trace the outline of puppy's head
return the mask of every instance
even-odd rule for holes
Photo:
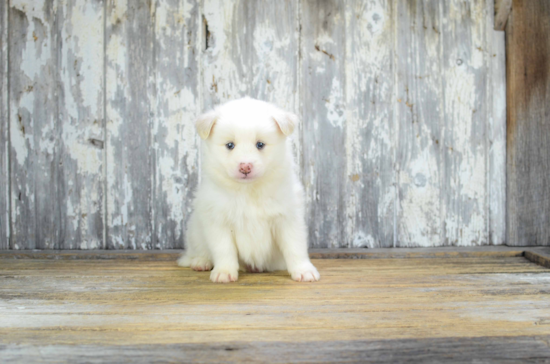
[[[244,98],[229,102],[211,111],[200,116],[196,122],[196,128],[200,136],[205,142],[206,147],[203,167],[207,172],[219,177],[243,183],[249,183],[261,179],[268,171],[286,167],[292,171],[291,161],[288,160],[286,150],[286,137],[292,133],[298,121],[296,115],[284,111],[268,103],[250,98]]]

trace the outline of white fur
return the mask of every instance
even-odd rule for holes
[[[292,132],[298,120],[296,116],[267,103],[249,98],[229,102],[202,116],[196,122],[197,131],[203,140],[202,151],[202,182],[197,192],[194,204],[194,211],[189,221],[186,251],[178,261],[178,265],[199,270],[212,270],[210,277],[213,282],[237,281],[239,269],[257,272],[287,269],[293,279],[297,281],[316,281],[321,277],[310,261],[307,252],[307,233],[304,217],[303,189],[294,171],[294,163],[287,138]],[[252,171],[247,175],[238,171],[241,163],[253,164]],[[261,151],[256,147],[258,140],[266,144]],[[235,144],[234,150],[229,150],[226,145],[230,142]]]

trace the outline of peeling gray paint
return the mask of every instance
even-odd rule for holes
[[[334,247],[345,244],[346,212],[346,186],[348,178],[346,168],[346,138],[345,91],[346,87],[345,66],[345,15],[346,7],[342,2],[334,1],[302,1],[301,19],[302,31],[301,36],[302,74],[300,95],[302,99],[301,118],[303,122],[301,138],[303,145],[302,165],[303,181],[306,194],[306,214],[308,222],[310,242],[317,247]]]
[[[155,92],[153,96],[155,112],[152,122],[152,143],[154,183],[154,201],[153,205],[154,223],[153,249],[184,248],[184,230],[191,211],[191,206],[194,190],[198,182],[198,158],[199,140],[194,127],[194,120],[201,110],[198,85],[200,81],[199,68],[199,57],[201,44],[199,14],[199,4],[193,1],[183,2],[173,1],[157,1],[155,5],[155,35],[154,39],[155,79]]]
[[[9,32],[10,62],[10,83],[11,197],[11,210],[13,248],[72,249],[102,248],[102,152],[87,142],[91,138],[102,140],[103,93],[101,84],[102,76],[103,1],[54,1],[38,2],[14,0],[10,2],[10,28]]]
[[[153,45],[154,39],[154,5],[153,1],[108,0],[106,26],[106,60],[107,64],[106,85],[107,103],[106,107],[107,191],[107,245],[109,249],[153,249],[153,165],[151,144],[153,140],[152,121],[154,117],[154,61]]]
[[[443,151],[444,165],[443,172],[445,208],[442,214],[444,224],[442,245],[488,245],[487,227],[489,220],[487,201],[487,118],[487,98],[486,89],[488,66],[485,54],[487,49],[485,31],[485,1],[479,0],[465,2],[461,0],[454,0],[442,4],[443,24],[441,31],[442,41],[441,56],[442,92],[444,102],[442,106],[444,126],[442,139],[445,147]]]
[[[394,180],[395,124],[394,119],[393,74],[396,66],[393,57],[392,1],[380,0],[378,1],[357,1],[351,6],[347,6],[345,14],[346,32],[345,56],[346,100],[346,165],[345,184],[346,194],[345,211],[346,241],[344,246],[359,247],[392,247],[394,239],[394,203],[395,193]]]
[[[105,139],[103,124],[103,44],[104,30],[103,26],[104,4],[102,0],[89,1],[85,0],[66,0],[58,5],[58,18],[65,21],[59,21],[58,30],[61,41],[58,65],[59,80],[58,111],[58,126],[62,144],[60,150],[62,157],[62,177],[59,182],[61,209],[65,215],[65,219],[61,221],[63,228],[63,243],[59,248],[66,249],[92,249],[103,248],[103,196],[104,192],[103,153],[102,145]]]
[[[442,83],[444,78],[441,67],[442,33],[443,24],[446,20],[439,1],[426,1],[404,2],[398,1],[397,6],[395,58],[396,62],[396,98],[394,102],[396,113],[396,181],[398,193],[397,212],[397,246],[436,246],[443,243],[442,230],[444,187],[442,183],[443,167],[443,132],[447,119],[443,116],[442,93]]]
[[[63,171],[61,164],[59,129],[57,127],[57,76],[58,54],[56,45],[58,40],[56,24],[57,1],[49,0],[37,5],[22,1],[11,1],[9,10],[10,24],[9,34],[10,70],[9,76],[11,163],[11,213],[13,228],[12,234],[13,248],[32,248],[51,249],[59,247],[59,243],[62,239],[61,224],[63,217],[60,203],[59,178]]]

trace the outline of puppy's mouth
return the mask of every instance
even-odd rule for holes
[[[235,177],[236,180],[240,182],[247,183],[255,181],[257,176],[255,173],[246,173],[239,172]]]
[[[250,181],[254,179],[254,175],[253,177],[250,173],[246,174],[241,173],[239,176],[240,181],[241,180],[245,180]]]

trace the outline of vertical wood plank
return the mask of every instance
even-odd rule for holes
[[[10,228],[9,224],[10,220],[9,197],[9,130],[7,85],[8,77],[8,6],[6,1],[0,2],[0,99],[0,192],[0,250],[9,249],[9,244]]]
[[[203,32],[204,42],[203,73],[204,105],[205,110],[223,102],[245,96],[249,96],[274,103],[283,108],[293,112],[299,111],[296,100],[298,82],[297,77],[298,61],[297,4],[291,1],[233,1],[205,0],[204,5]]]
[[[61,0],[58,6],[57,22],[58,34],[57,67],[59,88],[57,113],[58,131],[61,141],[59,147],[60,158],[57,203],[61,204],[60,208],[63,217],[60,221],[61,234],[59,248],[64,249],[96,249],[104,247],[103,234],[103,204],[104,184],[103,165],[104,135],[103,121],[104,117],[104,92],[103,88],[104,54],[104,0]]]
[[[345,237],[339,241],[339,246],[365,247],[372,248],[393,246],[394,232],[394,208],[395,192],[393,184],[394,173],[393,110],[394,103],[393,96],[393,12],[391,1],[360,1],[346,2],[345,13],[345,38],[346,151],[346,169],[345,184],[346,196],[345,216],[346,224]]]
[[[155,94],[151,101],[155,110],[155,114],[152,120],[152,138],[154,181],[154,200],[153,204],[154,224],[154,237],[153,248],[157,249],[184,248],[184,231],[187,219],[191,211],[193,195],[198,179],[199,138],[195,132],[194,121],[200,112],[199,83],[200,79],[199,60],[202,45],[200,35],[202,25],[198,1],[157,0],[155,6],[155,36],[154,40]]]
[[[396,163],[397,183],[399,196],[397,218],[398,246],[404,247],[425,246],[438,246],[441,242],[441,201],[445,192],[441,185],[441,152],[443,141],[441,127],[442,112],[441,107],[441,73],[439,57],[441,42],[440,1],[397,1],[396,73],[396,118],[398,125],[397,159]]]
[[[151,148],[152,144],[151,119],[155,116],[151,107],[151,97],[154,93],[154,60],[153,49],[154,27],[154,5],[151,0],[108,0],[106,14],[106,123],[107,137],[106,141],[107,215],[107,249],[150,249],[153,245],[153,192],[154,186]]]
[[[310,245],[314,247],[334,247],[349,245],[346,235],[346,187],[348,178],[346,164],[346,120],[345,37],[345,4],[335,1],[316,1],[304,0],[302,4],[301,15],[302,35],[301,39],[302,73],[301,87],[303,131],[302,137],[303,149],[303,177],[306,193],[306,213],[308,221]]]
[[[60,219],[62,215],[61,206],[58,202],[59,194],[59,166],[61,161],[59,151],[59,131],[56,127],[57,93],[57,46],[56,19],[57,1],[49,0],[39,4],[29,4],[25,1],[10,1],[9,19],[10,27],[9,31],[10,71],[9,77],[10,119],[11,163],[12,237],[13,249],[51,249],[59,247],[58,242],[61,238]]]
[[[250,75],[248,96],[273,103],[284,109],[299,115],[300,111],[299,74],[299,39],[300,34],[299,27],[299,3],[295,1],[284,0],[275,2],[269,1],[246,1],[247,12],[246,17],[247,31],[239,37],[244,44],[249,44],[250,52],[249,67]],[[303,119],[291,138],[297,173],[301,174],[300,168],[302,152],[302,133]],[[234,24],[239,24],[240,19]]]
[[[494,1],[486,1],[486,8],[487,19],[486,24],[487,50],[485,54],[489,74],[486,87],[487,91],[487,113],[488,133],[487,139],[488,145],[488,182],[487,191],[489,202],[488,206],[489,222],[489,244],[494,245],[505,244],[506,240],[506,79],[505,36],[504,32],[495,31],[491,25],[490,19],[494,13]]]
[[[251,65],[250,96],[271,102],[288,111],[298,113],[299,109],[297,101],[298,92],[299,42],[299,35],[298,31],[299,23],[297,18],[299,6],[298,2],[285,0],[278,2],[265,1],[261,2],[248,2],[251,31],[246,36],[246,41],[251,43]]]
[[[485,32],[486,11],[485,0],[464,1],[460,0],[441,2],[442,15],[441,38],[442,45],[441,64],[444,130],[443,137],[444,179],[442,188],[445,192],[443,199],[444,203],[443,245],[483,245],[488,243],[487,228],[488,223],[487,186],[487,110],[486,97],[487,67],[485,57],[487,50]]]
[[[202,77],[202,105],[203,111],[212,109],[216,106],[227,101],[248,95],[249,91],[249,78],[252,72],[247,72],[250,66],[250,54],[248,46],[241,38],[248,30],[248,19],[246,15],[247,9],[244,1],[233,0],[229,1],[217,0],[205,0],[203,4],[202,25],[202,55],[201,59]]]
[[[102,152],[100,146],[103,138],[101,123],[103,114],[102,71],[103,36],[103,1],[50,1],[35,3],[15,0],[10,3],[10,111],[11,165],[13,240],[15,249],[30,248],[52,249],[65,248],[97,248],[102,246]]]
[[[507,186],[508,190],[507,207],[507,244],[524,246],[529,245],[550,245],[550,185],[549,181],[550,161],[550,140],[549,136],[550,114],[550,24],[550,2],[543,0],[533,0],[528,2],[522,1],[513,1],[513,8],[506,30],[507,90]]]

